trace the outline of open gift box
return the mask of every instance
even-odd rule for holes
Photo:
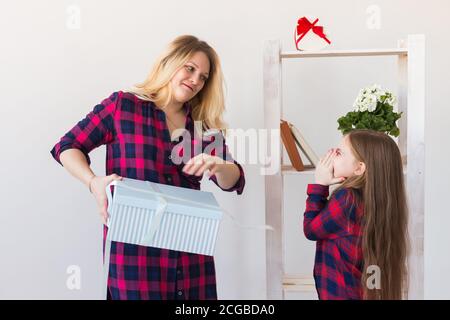
[[[213,255],[220,222],[223,214],[213,194],[208,192],[138,180],[124,178],[120,181],[114,181],[106,187],[106,191],[108,199],[108,235],[109,241],[114,241],[206,255]],[[112,194],[111,186],[115,186]]]

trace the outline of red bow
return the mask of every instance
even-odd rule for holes
[[[322,38],[329,44],[331,43],[323,32],[323,27],[321,26],[315,26],[319,19],[317,19],[312,23],[305,17],[303,17],[298,20],[298,24],[296,30],[296,34],[294,39],[296,44],[297,50],[301,50],[298,48],[298,44],[305,35],[311,30],[317,35]],[[296,35],[301,36],[297,39],[296,40]]]

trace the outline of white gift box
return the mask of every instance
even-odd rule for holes
[[[223,214],[213,194],[208,192],[137,180],[124,178],[120,181],[113,181],[106,189],[108,200],[108,235],[109,241],[114,241],[206,255],[213,255],[220,222]],[[110,185],[114,185],[114,191],[112,196]]]

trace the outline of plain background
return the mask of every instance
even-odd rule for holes
[[[425,298],[450,299],[450,260],[448,252],[450,218],[446,201],[450,187],[449,151],[450,115],[448,104],[449,43],[448,39],[450,3],[445,0],[417,1],[406,0],[278,1],[213,1],[75,0],[69,1],[53,0],[27,1],[3,1],[0,13],[1,60],[0,85],[2,91],[0,113],[1,154],[0,269],[0,299],[101,299],[101,245],[102,229],[94,200],[84,185],[73,179],[48,153],[59,138],[88,113],[98,103],[114,91],[126,88],[144,79],[156,57],[173,38],[182,34],[192,34],[209,42],[219,52],[227,84],[227,120],[231,128],[263,128],[262,54],[264,40],[279,39],[284,50],[294,50],[293,33],[298,18],[305,15],[319,18],[335,49],[391,48],[409,34],[423,33],[426,37],[426,116]],[[283,89],[285,116],[299,127],[319,155],[339,141],[336,119],[349,110],[360,88],[376,82],[396,93],[396,64],[394,58],[334,58],[329,60],[290,61],[284,68]],[[226,217],[221,228],[216,254],[218,292],[221,299],[266,299],[265,238],[263,231],[238,229]],[[312,271],[312,243],[304,241],[300,226],[307,178],[289,177],[286,182],[286,222],[288,226],[287,269],[291,273]],[[264,177],[259,174],[259,165],[251,165],[244,163],[247,183],[244,195],[223,193],[211,183],[205,181],[201,188],[214,192],[221,205],[242,223],[256,225],[264,224]],[[67,267],[77,265],[81,271],[81,290],[69,290]],[[91,153],[94,173],[104,174],[105,147],[100,147]],[[367,8],[373,4],[380,10],[380,29],[369,28]],[[74,29],[68,24],[71,4],[80,9],[80,29]]]

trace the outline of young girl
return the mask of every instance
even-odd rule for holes
[[[370,130],[355,130],[344,136],[338,149],[330,149],[317,166],[315,174],[315,184],[308,185],[306,207],[303,227],[305,236],[309,239],[317,242],[314,270],[314,276],[319,299],[401,299],[405,294],[407,285],[406,263],[408,243],[407,238],[407,206],[401,157],[398,145],[386,134]],[[342,183],[328,199],[329,185]]]
[[[199,189],[203,174],[209,170],[211,180],[225,191],[242,193],[245,183],[243,168],[232,159],[221,133],[217,136],[222,143],[212,153],[199,153],[181,165],[172,159],[172,150],[179,145],[177,131],[186,131],[194,139],[186,141],[193,151],[200,144],[202,152],[211,143],[195,135],[194,122],[208,129],[224,129],[222,118],[224,109],[223,78],[218,56],[212,47],[193,36],[180,36],[174,40],[156,62],[146,81],[128,92],[118,91],[94,107],[90,113],[61,138],[51,151],[54,158],[75,177],[83,182],[95,198],[104,224],[108,217],[105,187],[112,181],[124,177],[195,189]],[[202,255],[117,242],[111,242],[108,287],[108,299],[217,299],[214,257]],[[106,176],[94,174],[90,167],[89,151],[106,144]],[[104,241],[108,230],[104,225]]]

